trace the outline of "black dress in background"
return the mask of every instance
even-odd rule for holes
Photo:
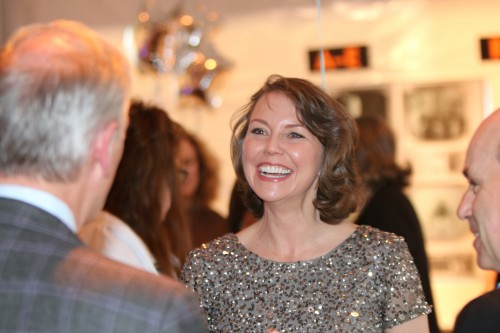
[[[356,223],[371,226],[386,231],[394,233],[405,238],[407,244],[410,252],[414,258],[415,264],[420,274],[423,290],[428,303],[433,306],[433,312],[428,316],[430,331],[432,333],[439,333],[440,331],[437,323],[436,312],[430,284],[428,261],[427,258],[422,230],[416,213],[412,205],[403,192],[401,186],[394,183],[386,182],[375,192],[366,206],[357,218]]]
[[[191,231],[193,246],[195,248],[200,246],[204,243],[207,243],[216,238],[230,232],[230,228],[227,220],[215,211],[207,207],[193,209],[192,207],[188,212],[188,217],[191,224]]]

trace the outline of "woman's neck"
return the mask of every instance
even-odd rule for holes
[[[300,217],[290,217],[287,221],[265,215],[261,220],[238,234],[239,240],[247,249],[264,258],[271,260],[282,262],[290,262],[308,260],[318,257],[327,253],[344,241],[356,229],[352,223],[345,221],[335,225],[328,224],[319,220],[319,212],[314,220],[305,220]]]

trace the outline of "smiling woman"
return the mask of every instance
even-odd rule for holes
[[[426,316],[430,311],[423,294],[419,276],[405,242],[401,237],[366,226],[356,226],[346,219],[356,208],[359,201],[357,168],[355,163],[356,125],[343,107],[317,86],[306,80],[273,75],[234,118],[231,151],[234,167],[247,205],[259,220],[236,234],[223,236],[190,253],[180,278],[198,294],[211,332],[395,332],[416,333],[429,332]]]
[[[250,187],[261,200],[271,202],[279,202],[286,199],[287,205],[300,204],[303,194],[309,192],[308,197],[315,198],[316,186],[322,160],[323,146],[315,136],[298,120],[294,105],[288,97],[280,92],[272,92],[262,97],[257,103],[250,119],[247,135],[243,143],[243,170]],[[300,200],[295,203],[291,200]]]
[[[317,141],[322,147],[320,161],[323,171],[319,174],[317,194],[314,199],[314,204],[320,214],[321,219],[330,223],[344,220],[356,207],[359,200],[358,177],[355,166],[355,160],[351,157],[357,138],[356,125],[344,108],[321,89],[307,81],[299,79],[283,79],[279,76],[275,75],[269,78],[265,86],[253,95],[251,101],[233,117],[233,135],[231,145],[231,156],[238,180],[242,184],[245,200],[252,211],[258,218],[262,217],[263,211],[263,202],[249,185],[242,158],[245,144],[251,141],[255,133],[250,133],[250,126],[255,126],[254,123],[272,121],[271,116],[277,121],[281,121],[278,111],[285,113],[287,118],[282,120],[286,126],[285,137],[289,142],[308,142]],[[317,160],[309,160],[304,163],[313,163]],[[282,148],[270,146],[270,150]]]

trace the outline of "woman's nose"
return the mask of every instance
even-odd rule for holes
[[[282,149],[280,140],[279,136],[275,135],[271,135],[267,141],[266,146],[266,153],[271,154],[280,154],[282,153]]]

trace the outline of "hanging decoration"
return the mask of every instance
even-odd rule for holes
[[[217,93],[217,82],[220,78],[232,65],[228,60],[218,53],[212,42],[212,32],[219,19],[218,15],[214,12],[209,11],[195,0],[179,1],[177,5],[168,10],[163,10],[155,0],[146,0],[144,7],[138,14],[136,24],[125,32],[125,46],[137,67],[144,73],[152,73],[158,75],[173,75],[177,78],[179,85],[179,97],[192,99],[210,107],[216,107],[221,104],[221,100]]]

